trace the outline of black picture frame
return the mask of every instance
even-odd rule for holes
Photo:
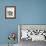
[[[5,6],[5,19],[16,19],[16,6]],[[10,12],[10,13],[9,12]],[[9,13],[9,14],[8,13]],[[12,16],[11,16],[12,15]]]

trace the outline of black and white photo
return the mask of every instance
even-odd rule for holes
[[[16,6],[6,6],[5,9],[5,18],[8,19],[16,19]]]

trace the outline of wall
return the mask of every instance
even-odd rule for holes
[[[7,37],[10,31],[11,32],[18,32],[17,28],[17,24],[46,24],[46,0],[0,0],[0,44],[3,43],[8,43],[8,41]],[[16,19],[12,19],[14,20],[11,19],[7,19],[9,20],[5,19],[5,6],[13,6],[11,5],[15,6],[16,4]],[[17,40],[16,41],[17,43]]]
[[[7,44],[9,42],[8,38],[8,34],[11,32],[16,32],[16,36],[18,34],[17,31],[18,33],[17,28],[17,20],[18,22],[17,18],[15,19],[5,19],[5,6],[13,6],[11,5],[16,6],[16,1],[14,0],[0,0],[0,44]],[[15,42],[17,43],[18,41],[17,42],[18,37]]]
[[[21,21],[18,23],[25,24],[46,24],[46,0],[18,0],[20,1],[17,0],[16,4],[17,10],[17,17],[19,17],[19,21]]]

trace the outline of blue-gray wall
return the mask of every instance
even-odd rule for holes
[[[7,37],[10,31],[11,32],[16,32],[16,35],[18,31],[17,28],[17,24],[46,24],[46,0],[0,0],[0,43],[8,43],[8,41]],[[5,19],[5,6],[16,6],[16,19],[12,19],[14,20],[10,19]],[[16,41],[17,43],[17,40]]]

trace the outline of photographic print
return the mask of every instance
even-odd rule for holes
[[[35,25],[31,24],[33,25],[29,24],[21,24],[18,26],[18,30],[20,31],[20,42],[21,40],[25,40],[38,41],[46,41],[46,25]],[[19,28],[20,28],[20,29],[19,30]]]
[[[8,19],[16,19],[16,6],[6,6],[5,9],[5,18]]]

